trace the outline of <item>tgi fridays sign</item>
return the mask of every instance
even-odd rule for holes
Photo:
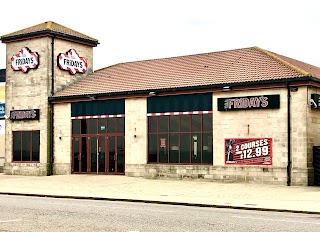
[[[222,98],[218,98],[218,111],[242,110],[259,109],[273,109],[280,108],[280,95],[261,95],[259,96],[248,96],[242,97]]]
[[[10,113],[10,120],[14,121],[19,120],[39,120],[40,112],[40,110],[38,109],[33,109],[29,110],[11,110]]]
[[[58,67],[62,70],[66,70],[70,72],[70,74],[82,73],[85,73],[87,70],[87,63],[84,57],[79,57],[78,53],[73,49],[71,49],[66,53],[64,54],[60,53],[57,58]]]
[[[236,139],[232,138],[230,139],[225,139],[225,163],[228,164],[256,165],[272,165],[272,138],[254,138]]]
[[[34,69],[38,68],[39,62],[39,56],[37,52],[31,52],[31,50],[26,47],[23,47],[18,54],[14,55],[11,59],[11,68],[15,71],[19,71],[19,70],[25,73],[26,73],[30,70],[28,69]]]

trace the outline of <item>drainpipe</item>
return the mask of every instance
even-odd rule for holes
[[[287,170],[287,186],[291,186],[291,172],[292,168],[291,155],[291,92],[290,87],[288,82],[286,82],[287,88],[287,136],[288,142],[287,140],[288,145],[288,149],[287,154],[288,152]]]
[[[53,109],[53,105],[50,100],[48,104],[48,116],[49,114],[48,121],[48,136],[47,136],[49,144],[49,155],[48,153],[49,168],[48,175],[53,175],[53,166],[54,160],[53,156],[54,150],[54,130],[53,132],[54,126],[54,119],[53,115],[54,115]],[[54,92],[54,36],[52,36],[51,45],[51,96],[53,96]]]

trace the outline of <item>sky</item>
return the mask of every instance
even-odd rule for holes
[[[65,0],[44,1],[40,0],[16,0],[14,1],[0,1],[0,36],[48,21],[52,21],[82,33],[99,40],[99,45],[94,48],[93,66],[95,70],[119,63],[179,56],[221,51],[257,46],[264,49],[320,67],[320,0],[314,0],[159,0],[79,0],[75,1]],[[0,69],[5,68],[5,44],[0,43]]]

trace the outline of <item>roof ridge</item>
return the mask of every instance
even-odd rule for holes
[[[52,30],[52,26],[53,22],[52,21],[48,21],[46,27],[46,29],[51,30]]]
[[[313,76],[310,73],[290,63],[284,60],[275,54],[264,49],[260,48],[256,46],[255,45],[254,49],[264,54],[281,63],[291,69],[305,76]]]

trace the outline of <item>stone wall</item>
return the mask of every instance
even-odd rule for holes
[[[147,161],[147,102],[146,98],[136,98],[134,99],[126,99],[125,102],[125,171],[126,175],[133,176],[140,175],[138,170],[141,165],[145,165]]]
[[[306,109],[307,107],[307,147],[306,151],[307,155],[307,159],[305,165],[306,170],[307,168],[308,174],[308,182],[309,186],[314,184],[314,179],[313,158],[313,146],[320,146],[320,109],[318,108],[311,108],[310,100],[311,98],[311,94],[315,93],[316,94],[320,94],[320,89],[316,88],[309,87],[305,90],[306,92],[306,99],[307,97],[306,103],[308,103]]]
[[[39,38],[35,39],[6,44],[7,63],[6,80],[6,115],[10,115],[10,110],[40,109],[40,120],[24,121],[14,121],[6,120],[6,153],[4,173],[9,174],[36,175],[47,175],[48,159],[48,146],[47,133],[48,111],[48,91],[49,87],[48,78],[48,71],[50,44],[49,38]],[[28,130],[40,130],[40,163],[12,163],[12,131],[25,131]],[[29,72],[25,73],[18,71],[14,71],[10,68],[11,62],[11,57],[19,52],[23,47],[27,47],[33,52],[38,52],[40,61],[38,68],[29,70]]]
[[[72,146],[71,141],[72,130],[71,111],[71,104],[70,103],[66,104],[55,104],[54,107],[54,174],[71,174],[71,150]]]

